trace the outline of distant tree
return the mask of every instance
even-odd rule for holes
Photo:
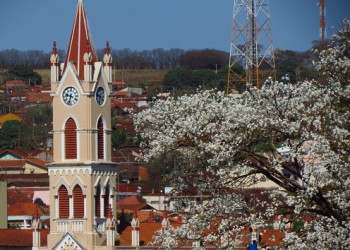
[[[5,122],[0,130],[0,148],[3,149],[32,149],[31,145],[28,139],[28,131],[25,125],[20,121],[15,120],[11,120]]]
[[[199,88],[204,89],[212,89],[225,90],[227,85],[228,75],[228,65],[223,66],[216,74],[214,70],[206,69],[193,70],[187,66],[182,66],[173,70],[170,70],[165,76],[163,82],[165,88],[169,91],[175,90],[178,94],[195,91]],[[233,67],[235,72],[238,74],[243,74],[244,71],[241,65],[235,64]]]
[[[201,69],[199,70],[193,71],[192,75],[193,81],[193,87],[198,88],[200,85],[202,89],[210,88],[212,84],[216,80],[217,76],[213,70],[207,69]]]
[[[4,81],[15,80],[21,80],[31,85],[40,85],[42,81],[41,75],[33,71],[33,70],[30,66],[20,65],[12,65],[8,70],[8,71],[3,73],[4,79]]]
[[[186,66],[182,66],[178,68],[170,71],[164,76],[163,84],[167,91],[168,90],[172,90],[173,88],[178,89],[187,88],[185,87],[190,88],[194,87],[194,81],[192,72],[191,68],[190,68]]]
[[[229,55],[229,54],[225,52],[212,49],[205,49],[203,50],[192,50],[188,51],[181,55],[181,65],[183,66],[187,66],[193,69],[213,69],[211,70],[219,69],[223,67],[228,63]]]
[[[46,148],[48,137],[49,139],[49,133],[52,129],[52,108],[51,104],[44,104],[38,105],[27,109],[26,114],[24,118],[24,122],[30,134],[31,139],[32,143],[32,147],[37,148],[35,149],[42,148]]]
[[[320,80],[321,74],[313,67],[312,62],[315,59],[313,51],[298,52],[290,50],[285,50],[277,49],[275,52],[276,72],[277,72],[276,76],[278,80],[279,79],[287,74],[291,82],[295,82],[299,81],[315,79]]]

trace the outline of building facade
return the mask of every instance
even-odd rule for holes
[[[58,56],[55,41],[51,57],[51,96],[53,100],[53,162],[48,165],[48,169],[50,188],[50,233],[48,237],[48,249],[113,249],[115,233],[115,204],[116,166],[111,161],[111,114],[110,110],[111,82],[111,66],[112,60],[107,43],[103,62],[98,62],[92,39],[84,6],[83,1],[79,0],[68,47],[65,62],[61,64]],[[33,248],[39,247],[34,244]]]

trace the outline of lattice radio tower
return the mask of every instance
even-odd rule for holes
[[[231,35],[230,50],[229,67],[227,89],[228,93],[235,88],[236,88],[238,83],[245,83],[260,88],[264,79],[264,76],[267,71],[271,75],[275,68],[275,64],[270,20],[269,5],[268,0],[234,0],[233,17]],[[237,63],[241,64],[245,69],[245,73],[241,75],[234,71],[231,67]],[[259,70],[263,66],[266,71]]]

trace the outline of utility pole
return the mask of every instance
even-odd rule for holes
[[[239,82],[248,84],[261,89],[263,78],[259,69],[262,64],[271,68],[270,73],[274,73],[275,65],[270,19],[269,6],[268,0],[234,0],[233,15],[230,46],[229,71],[228,74],[227,93],[231,92]],[[245,74],[241,75],[234,71],[232,68],[236,63],[241,64],[245,70]]]

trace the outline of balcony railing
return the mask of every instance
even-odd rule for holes
[[[62,232],[64,233],[69,231],[72,232],[81,232],[85,231],[85,229],[86,219],[57,219],[53,221],[56,221],[57,225],[57,232]]]

